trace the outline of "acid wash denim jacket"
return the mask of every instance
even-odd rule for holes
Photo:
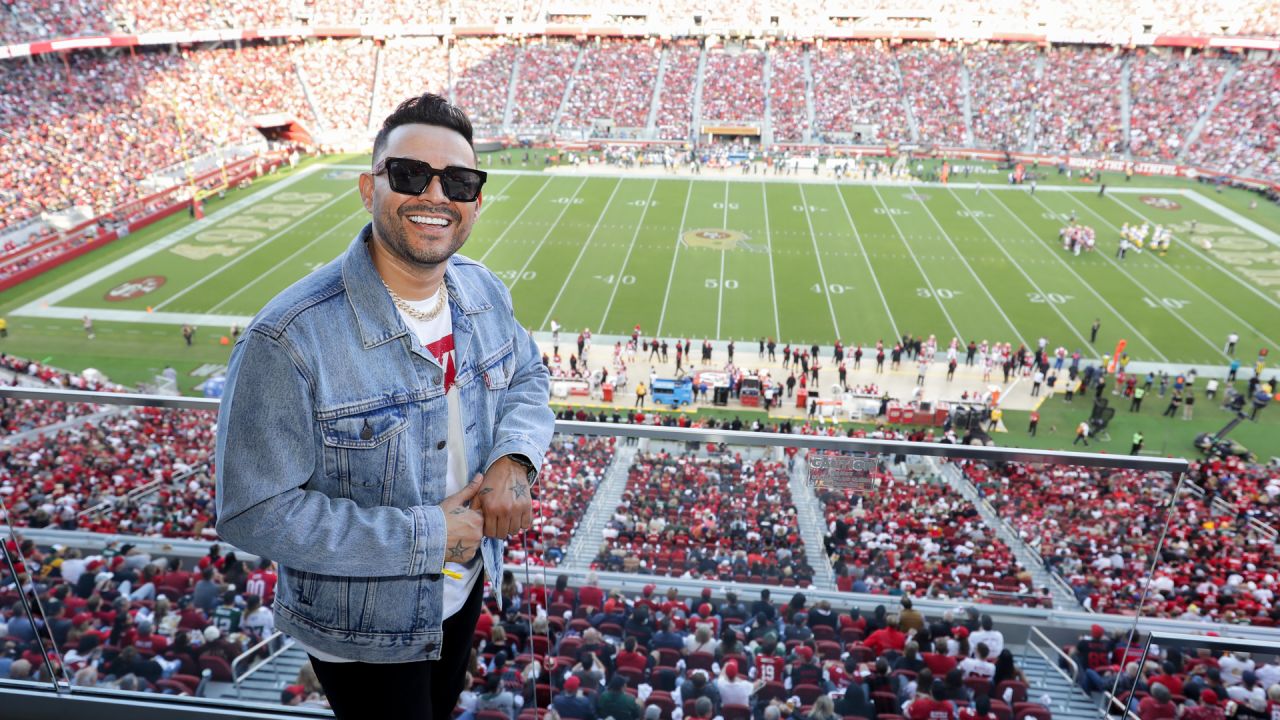
[[[278,561],[281,569],[274,605],[276,628],[323,652],[358,661],[384,663],[438,660],[442,642],[442,610],[446,523],[439,503],[445,499],[447,418],[443,368],[407,329],[373,266],[367,246],[371,230],[367,224],[344,254],[275,297],[254,319],[233,348],[218,421],[216,493],[218,536],[239,548]],[[456,254],[446,265],[445,283],[451,302],[456,370],[470,478],[507,454],[524,455],[539,471],[555,426],[549,405],[549,377],[531,335],[514,320],[510,292],[487,268]],[[481,553],[489,580],[501,579],[502,541],[484,538]]]

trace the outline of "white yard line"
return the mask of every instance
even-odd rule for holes
[[[193,222],[161,238],[118,259],[74,279],[14,311],[13,315],[55,317],[47,312],[58,302],[82,291],[187,239],[301,181],[321,170],[331,170],[336,166],[324,165],[314,165],[259,191],[238,200],[206,216],[205,220]],[[75,308],[74,319],[80,319],[87,312],[92,312],[93,317],[107,317],[96,309]],[[137,311],[114,311],[128,313]]]
[[[1045,292],[1039,283],[1034,280],[1012,256],[984,223],[968,206],[960,197],[958,193],[951,190],[951,194],[972,219],[980,226],[991,242],[1008,260],[1011,266],[1015,268],[1050,307],[1082,343],[1081,348],[1089,348],[1090,344],[1067,318],[1055,303],[1049,302]],[[1029,228],[1023,223],[1024,228],[1034,237]],[[1021,219],[1015,217],[1021,224]],[[1002,207],[1008,208],[1001,203]]]
[[[1179,322],[1200,338],[1217,353],[1223,357],[1228,358],[1222,347],[1209,339],[1179,313],[1161,303],[1157,303]],[[1116,261],[1111,255],[1109,251],[1099,248],[1097,252],[1133,282],[1134,285],[1142,290],[1151,298],[1161,297],[1158,293],[1152,291],[1124,268],[1122,264]],[[1068,196],[1073,201],[1113,229],[1119,231],[1118,227],[1113,224],[1090,207],[1074,197]]]
[[[546,327],[553,315],[555,308],[563,295],[566,287],[571,282],[583,256],[593,240],[623,181],[619,179],[591,231],[580,250],[562,285],[541,324],[540,329]]]
[[[922,200],[918,203],[925,211],[954,252],[1003,319],[1013,332],[1015,338],[1025,345],[1029,345],[1016,326],[1004,311],[1001,305],[994,297],[986,285],[976,273],[964,255],[955,244],[950,235],[928,206],[926,201]],[[913,193],[918,193],[917,188],[913,185],[910,187]]]
[[[244,284],[234,292],[228,295],[208,310],[209,313],[214,313],[250,288],[259,282],[270,278],[273,273],[330,235],[343,227],[353,219],[364,215],[367,211],[361,207],[331,228],[304,245],[265,271],[261,272]]]
[[[675,249],[672,260],[671,268],[666,289],[664,293],[664,299],[656,335],[661,337],[667,307],[682,240],[690,200],[694,181],[690,180],[679,227],[677,231]]]
[[[1191,282],[1170,263],[1166,263],[1167,269],[1181,279],[1189,286],[1219,308],[1234,318],[1274,347],[1279,345],[1251,324],[1197,285]],[[1239,276],[1228,271],[1211,260],[1209,261],[1244,287],[1253,290],[1269,301],[1274,306],[1280,308],[1280,304],[1273,301],[1256,288],[1243,280]],[[1157,224],[1148,216],[1139,210],[1123,203],[1114,197],[1111,199],[1127,210],[1135,213],[1153,226]],[[1199,254],[1199,250],[1193,242],[1183,241],[1178,244],[1177,250],[1189,248]]]
[[[799,186],[803,210],[807,223],[819,271],[820,279],[823,287],[823,291],[828,303],[836,339],[842,338],[830,292],[816,239],[816,235],[803,185]]]
[[[298,218],[267,238],[258,242],[246,251],[239,254],[220,266],[154,306],[154,310],[161,310],[188,293],[253,255],[264,248],[270,246],[273,241],[283,236],[296,227],[315,217],[331,206],[344,199],[350,194],[356,191],[355,187],[337,194],[331,199],[315,209]]]
[[[1218,215],[1235,223],[1273,244],[1280,245],[1280,235],[1253,220],[1249,219],[1192,189],[1184,188],[1180,190],[1182,196],[1212,211]]]
[[[718,298],[715,336],[718,340],[721,336],[721,326],[724,292],[724,280],[725,260],[727,252],[723,248],[720,252],[720,260],[719,279],[717,287],[718,293]],[[728,230],[729,196],[729,183],[725,181],[725,191],[723,205],[723,213],[722,228]]]
[[[1070,273],[1112,313],[1134,333],[1135,337],[1143,341],[1162,361],[1167,362],[1167,357],[1127,319],[1125,315],[1118,310],[1109,302],[1064,259],[1050,247],[1045,246],[1031,228],[997,196],[993,196],[1009,215],[1013,216],[1023,227],[1031,237],[1036,239],[1037,245],[1041,247],[1053,257]],[[1047,211],[1054,213],[1051,209],[1032,194],[1031,196]],[[1092,347],[1091,343],[1086,342],[1084,348]],[[1083,340],[1083,336],[1077,331],[1077,335]]]
[[[762,191],[762,206],[764,214],[764,219],[767,255],[768,259],[773,307],[773,314],[775,322],[775,333],[774,338],[775,342],[780,342],[781,338],[776,286],[772,256],[771,229],[769,223],[767,192],[767,183],[760,183]]]
[[[604,311],[599,328],[603,329],[620,285],[637,239],[644,225],[644,219],[649,208],[652,204],[652,199],[658,181],[654,181],[640,219],[636,224],[634,233],[620,269],[616,276],[609,300]],[[661,327],[661,319],[658,326]]]
[[[565,203],[564,207],[557,216],[555,220],[548,228],[546,232],[535,248],[528,255],[523,265],[519,268],[511,284],[508,289],[513,290],[534,258],[542,248],[547,240],[552,234],[558,226],[563,217],[574,204],[572,201],[577,198],[578,194],[585,185],[587,179],[583,178],[578,187],[574,190],[569,202]]]
[[[934,286],[919,261],[889,209],[877,187],[873,185],[872,187],[881,205],[886,211],[886,216],[891,222],[926,284],[932,296],[952,328],[955,336],[963,343],[964,339],[954,322],[950,314],[938,296]]]
[[[843,194],[837,186],[835,191],[840,201],[848,222],[854,234],[854,238],[863,257],[877,292],[891,324],[895,338],[901,337],[893,315],[864,245],[863,244],[860,235]]]
[[[514,227],[518,224],[519,220],[530,207],[532,207],[534,201],[549,185],[551,179],[549,175],[539,188],[528,200],[526,204],[514,218],[508,222],[506,226],[490,246],[482,255],[478,260],[482,263],[488,256]]]

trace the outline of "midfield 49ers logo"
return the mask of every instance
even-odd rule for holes
[[[1144,195],[1139,198],[1143,203],[1158,209],[1172,211],[1181,210],[1181,205],[1177,202],[1167,198],[1158,196]]]
[[[134,299],[153,292],[163,286],[166,282],[165,276],[152,275],[127,281],[109,290],[104,296],[104,300],[116,302]]]

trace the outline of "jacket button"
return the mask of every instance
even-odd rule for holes
[[[437,450],[443,450],[446,446],[446,440],[442,440],[437,443]]]

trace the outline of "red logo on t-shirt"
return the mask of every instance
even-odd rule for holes
[[[454,343],[453,335],[449,334],[435,341],[425,345],[426,350],[441,363],[445,370],[444,387],[446,394],[454,385],[455,380]]]

